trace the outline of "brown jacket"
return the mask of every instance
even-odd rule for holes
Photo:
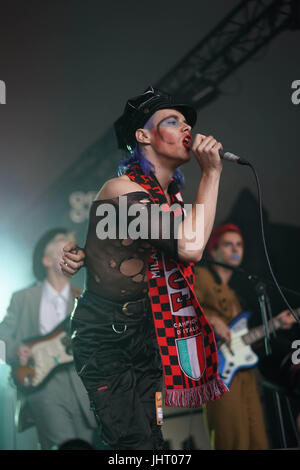
[[[217,274],[213,274],[209,269],[203,267],[195,266],[195,292],[198,300],[208,319],[212,316],[217,316],[223,319],[226,324],[230,323],[236,315],[238,313],[242,312],[242,306],[234,290],[219,280]]]

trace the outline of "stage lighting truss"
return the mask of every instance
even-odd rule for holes
[[[295,27],[295,8],[296,2],[292,0],[244,0],[235,8],[213,29],[174,67],[158,82],[157,87],[194,104],[195,107],[200,108],[219,95],[221,82],[274,38],[278,34],[285,29]]]

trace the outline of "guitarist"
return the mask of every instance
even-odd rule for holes
[[[13,294],[6,316],[0,326],[0,339],[6,342],[6,360],[12,367],[25,366],[30,361],[31,350],[25,343],[26,339],[45,335],[51,331],[69,315],[73,308],[74,298],[80,295],[80,290],[70,285],[69,280],[61,271],[59,264],[63,247],[66,243],[74,241],[74,236],[63,229],[53,229],[48,232],[40,239],[35,248],[33,258],[33,270],[36,278],[41,282]],[[61,368],[57,368],[41,386],[25,394],[21,393],[21,403],[18,419],[18,427],[20,432],[35,424],[37,429],[40,445],[43,450],[49,449],[71,439],[80,438],[91,443],[94,429],[96,425],[93,415],[89,408],[89,400],[72,362]]]
[[[230,393],[226,394],[218,401],[207,404],[207,419],[210,432],[214,431],[215,449],[220,450],[259,450],[268,448],[268,443],[262,409],[254,375],[253,369],[245,369],[237,371],[230,386]],[[195,291],[199,302],[202,306],[206,315],[217,334],[226,341],[229,349],[231,345],[231,334],[228,325],[236,316],[244,310],[236,292],[228,285],[233,271],[218,265],[207,268],[195,266]],[[208,253],[213,260],[236,267],[240,265],[243,259],[244,243],[240,228],[233,224],[226,224],[216,228],[213,232],[207,246]],[[282,328],[286,329],[292,327],[293,319],[287,309],[277,316],[283,324]]]

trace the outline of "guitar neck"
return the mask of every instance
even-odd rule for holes
[[[263,338],[266,336],[266,333],[264,325],[260,325],[260,326],[254,328],[250,330],[247,334],[243,335],[243,341],[248,345],[250,345]],[[270,332],[271,333],[278,329],[283,325],[283,321],[280,319],[275,318],[273,319],[268,321],[268,328]],[[300,313],[300,308],[296,309],[295,310],[298,316]]]

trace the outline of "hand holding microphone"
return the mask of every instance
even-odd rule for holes
[[[222,163],[219,152],[220,150],[224,150],[222,144],[216,140],[213,136],[205,136],[201,134],[196,134],[192,144],[191,149],[197,160],[201,168],[202,173],[206,173],[215,172],[221,173],[222,169]]]
[[[213,136],[205,136],[200,134],[196,134],[192,146],[192,150],[202,170],[205,171],[216,164],[216,169],[220,168],[217,162],[220,159],[244,165],[249,165],[248,161],[230,152],[224,151],[221,143],[216,141]],[[211,165],[207,162],[208,158],[212,160]],[[221,167],[222,170],[222,164]]]

